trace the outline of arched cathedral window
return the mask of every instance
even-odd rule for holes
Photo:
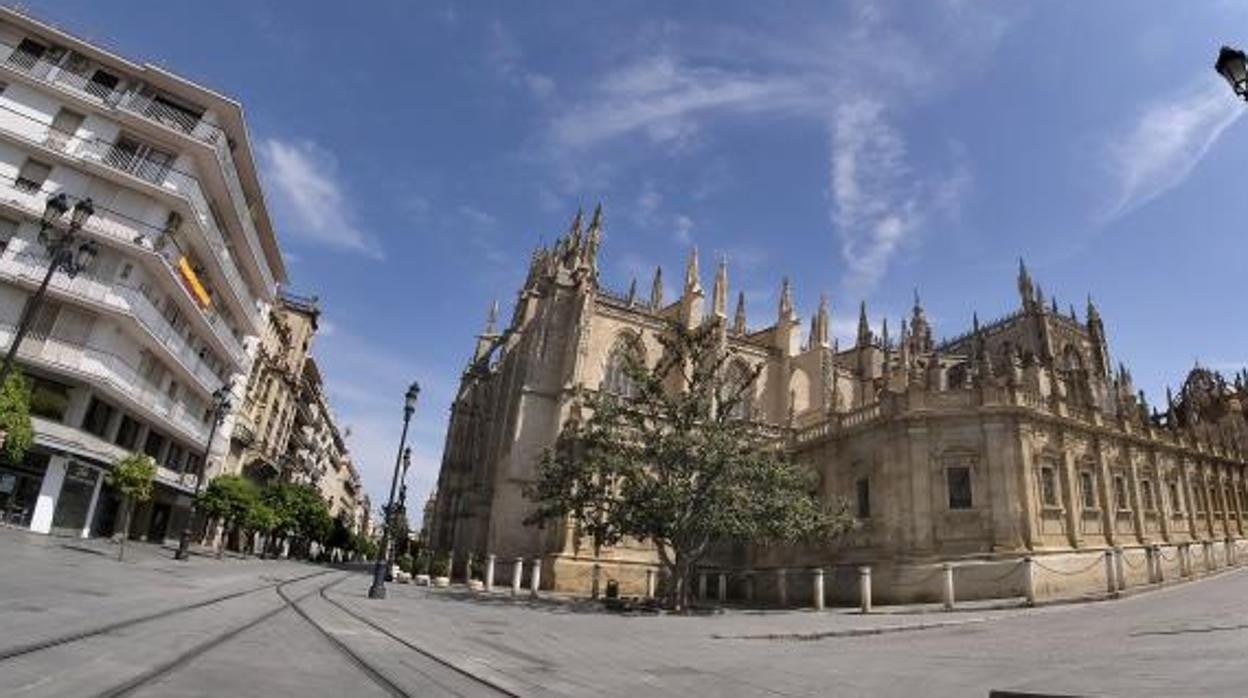
[[[623,398],[632,398],[638,395],[638,386],[629,371],[630,365],[644,366],[644,352],[635,335],[621,335],[608,354],[601,390]]]

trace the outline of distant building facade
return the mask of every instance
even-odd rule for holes
[[[831,337],[828,304],[822,301],[804,338],[786,281],[773,319],[762,330],[748,327],[743,294],[730,311],[727,267],[718,267],[707,309],[696,252],[690,255],[678,299],[664,300],[661,273],[657,271],[649,294],[611,292],[598,282],[598,251],[603,229],[600,211],[583,230],[580,216],[554,246],[535,252],[509,324],[498,329],[493,311],[464,373],[454,400],[429,528],[430,546],[465,560],[468,554],[541,560],[543,586],[566,590],[587,590],[593,550],[570,525],[524,526],[533,506],[522,496],[543,451],[554,443],[582,389],[630,393],[624,366],[630,355],[653,365],[660,359],[660,335],[676,324],[718,323],[721,347],[734,355],[725,369],[744,378],[761,369],[752,394],[739,415],[769,432],[818,474],[823,497],[847,502],[859,525],[837,541],[821,546],[735,546],[715,551],[706,564],[728,570],[783,570],[872,564],[899,598],[908,567],[948,561],[1012,561],[1034,553],[1074,553],[1114,547],[1240,539],[1248,516],[1248,375],[1230,380],[1198,366],[1159,410],[1150,409],[1124,366],[1113,364],[1103,320],[1090,299],[1082,319],[1056,308],[1020,263],[1017,310],[998,321],[979,323],[951,341],[938,342],[918,296],[895,337],[873,326],[862,304],[855,345],[841,349]],[[642,593],[657,557],[644,545],[625,544],[607,552],[606,573],[621,581],[625,593]]]
[[[49,264],[49,242],[64,231],[69,215],[41,234],[41,218],[50,197],[63,193],[71,207],[89,199],[95,208],[77,238],[99,250],[89,266],[73,277],[58,271],[19,351],[18,363],[33,385],[35,445],[23,463],[0,463],[0,515],[6,524],[65,535],[109,535],[117,525],[118,498],[104,479],[113,462],[132,451],[152,455],[158,465],[154,498],[138,507],[129,535],[155,541],[176,537],[185,520],[210,431],[209,407],[213,392],[247,375],[251,367],[250,347],[261,332],[285,270],[265,204],[240,104],[154,65],[135,63],[8,8],[0,8],[0,351],[8,348],[25,309]],[[229,420],[218,430],[209,478],[216,474],[233,423]]]

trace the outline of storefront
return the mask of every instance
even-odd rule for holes
[[[16,464],[0,463],[0,523],[26,528],[30,527],[49,460],[49,454],[30,451],[21,463]]]

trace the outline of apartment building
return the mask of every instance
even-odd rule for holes
[[[78,235],[97,244],[98,252],[91,265],[73,278],[58,271],[20,349],[17,363],[33,383],[35,445],[22,463],[0,463],[0,513],[5,523],[41,532],[80,536],[113,534],[119,502],[103,476],[117,458],[134,451],[150,454],[159,464],[155,496],[138,511],[129,534],[151,540],[174,538],[185,520],[210,431],[210,395],[224,385],[239,395],[285,270],[272,225],[267,214],[241,106],[227,97],[151,64],[133,62],[9,8],[0,8],[0,346],[6,349],[50,259],[40,221],[49,197],[64,193],[71,204],[90,198],[95,209]],[[220,427],[206,476],[218,473],[235,424],[231,417]]]

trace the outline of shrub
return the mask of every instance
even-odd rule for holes
[[[439,556],[434,558],[430,564],[430,574],[434,577],[445,577],[449,576],[450,566],[449,558]]]

